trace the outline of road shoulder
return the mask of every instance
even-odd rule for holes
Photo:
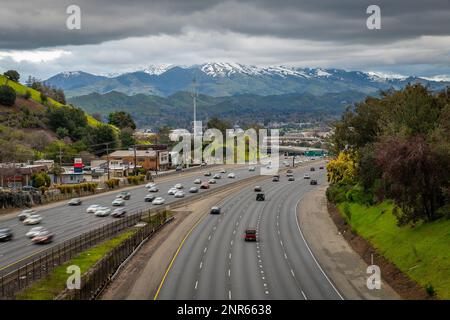
[[[301,229],[314,255],[325,272],[338,289],[345,299],[357,300],[364,299],[382,299],[386,300],[401,299],[399,295],[386,283],[382,280],[382,285],[380,290],[369,290],[366,285],[368,274],[366,273],[367,265],[364,261],[350,246],[338,230],[328,213],[326,196],[325,195],[326,185],[322,185],[309,192],[299,201],[297,213]]]

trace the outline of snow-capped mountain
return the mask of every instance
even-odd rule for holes
[[[264,95],[273,95],[308,92],[317,95],[336,92],[353,91],[371,94],[390,88],[400,88],[410,82],[420,82],[426,84],[433,90],[438,90],[450,85],[449,81],[436,81],[432,78],[420,78],[374,72],[348,71],[340,69],[312,68],[303,68],[292,66],[258,66],[227,62],[210,62],[204,64],[188,66],[180,66],[168,64],[152,65],[137,71],[117,75],[103,76],[95,75],[80,71],[63,72],[48,79],[45,83],[64,89],[68,97],[78,96],[94,92],[101,93],[116,91],[131,95],[140,93],[154,95],[167,96],[180,91],[190,91],[192,86],[192,80],[196,78],[198,92],[212,96],[227,96],[247,94]],[[439,79],[446,79],[443,75]]]

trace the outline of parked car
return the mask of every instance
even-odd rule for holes
[[[44,232],[43,232],[36,236],[32,238],[32,243],[37,244],[47,244],[52,242],[54,237],[53,233],[51,233],[48,231]]]
[[[29,230],[30,231],[26,233],[26,236],[29,238],[33,238],[44,232],[47,232],[47,229],[43,227],[39,226],[40,227],[34,227]]]
[[[198,192],[198,188],[194,186],[195,187],[191,187],[189,190],[190,193],[197,193]]]
[[[131,197],[131,193],[126,191],[123,191],[121,192],[115,197],[120,198],[125,200],[129,200]]]
[[[195,179],[194,182],[194,184],[201,184],[202,181],[199,179]]]
[[[154,193],[159,191],[159,189],[155,186],[153,186],[147,190],[150,192],[153,192]]]
[[[165,203],[165,199],[161,197],[159,197],[155,198],[152,202],[152,204],[157,205],[161,205]]]
[[[205,171],[204,176],[211,176],[211,172],[206,172]]]
[[[207,182],[210,184],[216,184],[216,180],[212,179],[211,179]]]
[[[13,236],[11,229],[7,228],[4,228],[0,229],[0,241],[4,242],[12,240]]]
[[[99,217],[105,217],[109,215],[110,215],[111,211],[111,209],[107,207],[102,207],[98,209],[95,213],[96,216]]]
[[[235,178],[235,174],[233,173],[229,173],[227,177],[230,178]]]
[[[98,205],[94,204],[95,205],[90,205],[86,210],[87,213],[94,213],[102,206]]]
[[[258,185],[254,187],[254,191],[257,192],[263,191],[262,190],[261,186]]]
[[[27,209],[23,210],[18,216],[18,219],[21,221],[23,221],[31,215],[36,214],[36,210],[32,209]]]
[[[116,208],[111,214],[111,216],[115,218],[119,218],[124,216],[126,215],[126,211],[125,208]]]
[[[317,183],[318,185],[317,180],[313,179],[310,181],[310,185],[317,185]]]
[[[200,189],[209,189],[210,187],[208,183],[207,182],[203,182],[200,187]]]
[[[155,195],[151,194],[147,194],[144,199],[145,202],[153,202],[153,201],[156,197]]]
[[[245,230],[244,239],[246,241],[256,241],[256,229],[252,228],[248,228]]]
[[[177,198],[182,198],[186,195],[185,194],[183,191],[179,191],[175,193],[174,197]]]
[[[184,187],[181,183],[177,183],[174,187],[177,189],[183,189]]]
[[[210,214],[220,214],[221,212],[221,211],[220,207],[216,206],[213,206],[210,211]]]
[[[125,200],[122,198],[117,198],[112,202],[112,206],[124,206],[125,204]]]
[[[69,206],[77,206],[82,204],[82,200],[79,198],[75,198],[71,199],[68,203]]]
[[[289,176],[291,177],[288,177],[288,181],[295,181],[295,178],[293,176]]]

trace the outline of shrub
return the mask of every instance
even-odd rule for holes
[[[55,188],[59,190],[62,194],[79,193],[82,191],[87,192],[94,192],[98,185],[98,183],[90,182],[85,182],[87,183],[73,184],[60,184],[55,186]]]
[[[24,95],[23,93],[23,97],[25,100],[29,100],[31,97],[31,93],[28,89],[25,93]]]
[[[428,284],[426,287],[426,291],[429,296],[432,297],[436,295],[436,292],[433,286],[434,285]]]
[[[106,186],[110,189],[113,189],[119,186],[119,184],[120,180],[115,178],[111,178],[113,179],[110,179],[106,181],[105,182]]]
[[[347,201],[346,193],[350,190],[351,186],[345,185],[339,185],[341,186],[335,185],[331,185],[327,188],[326,192],[327,200],[335,204]]]
[[[1,85],[3,86],[0,86],[0,104],[7,106],[13,106],[15,102],[16,98],[16,93],[14,89],[9,86],[5,85]]]

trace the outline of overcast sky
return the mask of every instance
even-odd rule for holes
[[[363,0],[264,0],[232,1],[198,0],[161,0],[157,1],[141,0],[22,0],[18,1],[0,0],[0,71],[16,69],[23,74],[23,78],[30,74],[45,79],[59,72],[81,70],[98,74],[118,73],[137,70],[147,66],[165,63],[187,65],[216,61],[224,61],[263,66],[270,65],[292,65],[304,67],[329,67],[431,77],[439,75],[450,78],[450,0],[369,1]],[[366,26],[367,15],[366,10],[371,3],[381,7],[381,30],[368,30]],[[67,6],[77,4],[81,9],[81,30],[70,30],[66,28]]]

